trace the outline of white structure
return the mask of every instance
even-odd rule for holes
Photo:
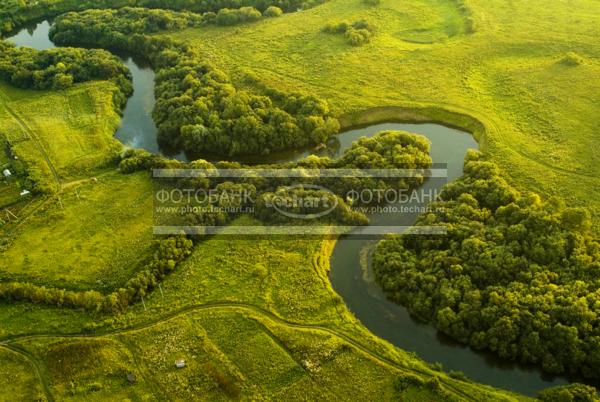
[[[22,197],[30,194],[30,191],[26,190],[22,190],[24,191],[21,191],[20,196]]]
[[[183,359],[177,359],[175,362],[175,364],[177,368],[181,368],[185,367],[185,360]]]
[[[9,178],[12,174],[9,169],[4,169],[3,172],[4,177],[8,178],[8,176]]]

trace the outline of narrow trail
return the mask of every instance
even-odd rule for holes
[[[177,309],[162,316],[146,322],[115,330],[96,333],[75,333],[71,334],[55,333],[43,333],[20,335],[6,337],[0,340],[0,346],[19,352],[33,363],[45,389],[49,382],[43,375],[39,362],[28,352],[12,344],[19,342],[36,339],[51,338],[76,339],[90,339],[123,335],[148,329],[169,322],[189,313],[201,311],[216,310],[243,312],[250,312],[268,319],[276,323],[290,328],[323,332],[335,337],[347,343],[365,355],[389,369],[407,374],[414,374],[431,378],[436,376],[430,372],[414,368],[404,367],[393,360],[377,352],[339,331],[323,325],[313,324],[305,324],[289,321],[261,307],[246,303],[226,302],[215,302],[206,304],[193,305]],[[437,377],[447,390],[464,400],[477,400],[447,379]]]
[[[0,99],[2,99],[4,103],[3,106],[11,116],[17,123],[26,134],[32,139],[38,150],[45,160],[48,166],[51,171],[57,186],[57,189],[60,189],[61,185],[60,177],[56,168],[52,162],[41,141],[35,132],[23,119],[9,104],[10,100],[4,95],[0,91]]]
[[[51,402],[55,401],[51,392],[48,378],[43,374],[43,370],[38,360],[29,352],[17,346],[13,345],[2,345],[0,346],[10,351],[23,357],[33,368],[37,377],[40,382],[42,386],[43,391],[46,397],[47,401]]]

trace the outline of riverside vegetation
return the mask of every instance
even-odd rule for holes
[[[23,163],[37,196],[29,203],[20,203],[25,221],[3,226],[0,318],[3,322],[0,358],[11,373],[1,384],[13,398],[32,399],[191,398],[201,393],[211,399],[309,396],[330,399],[342,397],[418,400],[520,400],[526,398],[436,371],[420,360],[373,337],[351,315],[326,281],[331,242],[317,239],[230,242],[218,237],[194,244],[183,236],[153,242],[144,228],[152,224],[147,203],[151,181],[145,171],[153,167],[186,167],[140,151],[123,152],[112,136],[130,87],[127,71],[107,51],[70,49],[35,52],[0,43],[6,51],[0,70],[5,84],[0,85],[0,128]],[[228,156],[262,154],[326,142],[340,130],[339,114],[375,104],[418,102],[423,93],[408,77],[400,92],[377,53],[384,48],[394,66],[409,71],[392,48],[416,55],[415,66],[422,65],[430,52],[443,52],[488,34],[483,16],[489,10],[495,22],[503,6],[467,1],[411,1],[424,20],[412,16],[408,6],[378,2],[331,2],[311,10],[318,2],[98,1],[6,1],[0,10],[0,25],[5,33],[26,22],[59,15],[51,34],[58,44],[101,47],[145,56],[157,73],[155,118],[163,145],[196,156],[208,153]],[[495,166],[472,155],[466,165],[467,177],[445,189],[446,215],[422,217],[420,221],[449,224],[451,236],[444,240],[403,238],[384,241],[376,258],[376,273],[391,295],[453,337],[510,358],[541,364],[548,371],[593,375],[597,363],[594,286],[598,257],[595,222],[585,210],[572,208],[523,192],[523,183],[544,191],[543,176],[531,184],[520,170],[515,188],[507,183]],[[406,133],[382,133],[379,137],[358,142],[340,160],[312,157],[287,167],[395,167],[398,160],[424,169],[430,162],[427,143]],[[371,45],[353,49],[328,41],[328,49],[310,49],[317,41],[294,35],[300,31],[321,36],[323,26],[339,20],[360,21],[344,29],[348,42]],[[502,145],[520,137],[508,128],[506,138],[498,138],[493,116],[479,135],[487,158],[508,165],[521,163],[518,156],[498,157]],[[593,46],[568,50],[558,45],[557,65],[594,76]],[[541,392],[540,400],[594,400],[594,389],[582,384]],[[397,281],[412,274],[412,285],[421,279],[415,267],[423,268],[438,286],[399,287]],[[477,70],[468,76],[468,87],[482,89],[477,100],[486,95],[489,82]],[[330,50],[338,51],[351,74],[328,68]],[[350,215],[342,198],[337,219],[350,223],[365,223],[365,217]],[[127,214],[116,211],[93,211],[107,204],[140,206]],[[196,217],[253,225],[258,222],[235,216]],[[594,205],[597,196],[573,193],[579,205]],[[186,356],[189,371],[173,371],[172,360]],[[283,47],[294,56],[292,64],[272,55]],[[350,183],[317,181],[342,193]],[[397,31],[390,17],[401,9],[403,28]],[[435,120],[446,112],[433,108],[420,118]],[[278,41],[268,40],[283,24],[290,28]],[[397,254],[416,255],[406,267],[396,259]],[[341,388],[338,380],[341,371],[355,380]],[[264,53],[274,62],[275,72],[264,69]],[[494,269],[494,276],[478,269],[484,262]],[[322,63],[304,64],[317,53]],[[352,85],[368,88],[360,98]],[[463,301],[479,293],[480,304]],[[110,9],[61,14],[93,7]],[[471,319],[484,310],[488,321]],[[128,372],[137,374],[132,384],[126,382]],[[449,84],[459,104],[464,98]],[[419,186],[419,181],[399,183],[407,187]],[[357,84],[338,81],[353,76]],[[242,167],[229,162],[215,167]],[[365,81],[376,70],[378,80]],[[244,62],[227,59],[247,55]],[[298,82],[297,69],[306,69]],[[542,298],[542,289],[555,297]],[[71,253],[75,259],[58,262]],[[558,349],[558,339],[569,347]],[[454,264],[439,263],[441,256]],[[71,236],[63,228],[76,228]]]

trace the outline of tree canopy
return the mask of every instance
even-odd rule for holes
[[[159,131],[159,142],[170,149],[183,151],[192,156],[209,153],[218,155],[265,154],[286,149],[320,144],[339,131],[339,123],[331,114],[327,103],[312,95],[276,92],[258,93],[238,89],[226,74],[205,61],[195,50],[182,43],[146,35],[147,30],[153,31],[155,27],[166,25],[155,23],[166,19],[152,17],[153,24],[149,22],[155,11],[126,8],[119,10],[97,10],[80,13],[69,13],[58,18],[51,31],[51,37],[56,43],[63,44],[92,45],[123,50],[148,58],[156,71],[156,103],[153,115]],[[184,18],[186,14],[160,11],[173,16],[166,20],[175,21]],[[178,21],[177,26],[185,24]]]
[[[536,194],[519,192],[504,180],[497,166],[481,159],[479,154],[471,153],[466,160],[464,177],[448,185],[442,193],[442,200],[432,205],[432,211],[419,217],[417,225],[440,226],[447,228],[446,236],[403,235],[390,238],[379,243],[374,259],[374,269],[377,279],[392,299],[406,306],[415,316],[435,324],[439,330],[478,349],[489,349],[507,359],[539,364],[549,373],[570,373],[598,379],[600,368],[600,244],[590,231],[590,213],[580,208],[568,208],[556,198],[544,201]]]

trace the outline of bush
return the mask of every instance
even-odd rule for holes
[[[281,8],[274,6],[269,6],[263,13],[264,16],[267,17],[278,17],[282,15],[283,14],[283,10]]]
[[[328,23],[323,28],[323,32],[333,34],[343,34],[348,42],[348,43],[354,46],[360,46],[369,43],[375,29],[372,25],[365,20],[360,20],[350,24],[347,22],[343,21],[336,24],[334,23]]]
[[[214,21],[217,25],[221,25],[228,26],[247,22],[251,22],[259,20],[263,16],[256,8],[252,7],[241,7],[243,8],[235,9],[223,8],[218,12]]]
[[[360,46],[369,43],[372,35],[371,32],[365,29],[357,29],[351,28],[345,32],[345,36],[349,43],[353,46]]]

